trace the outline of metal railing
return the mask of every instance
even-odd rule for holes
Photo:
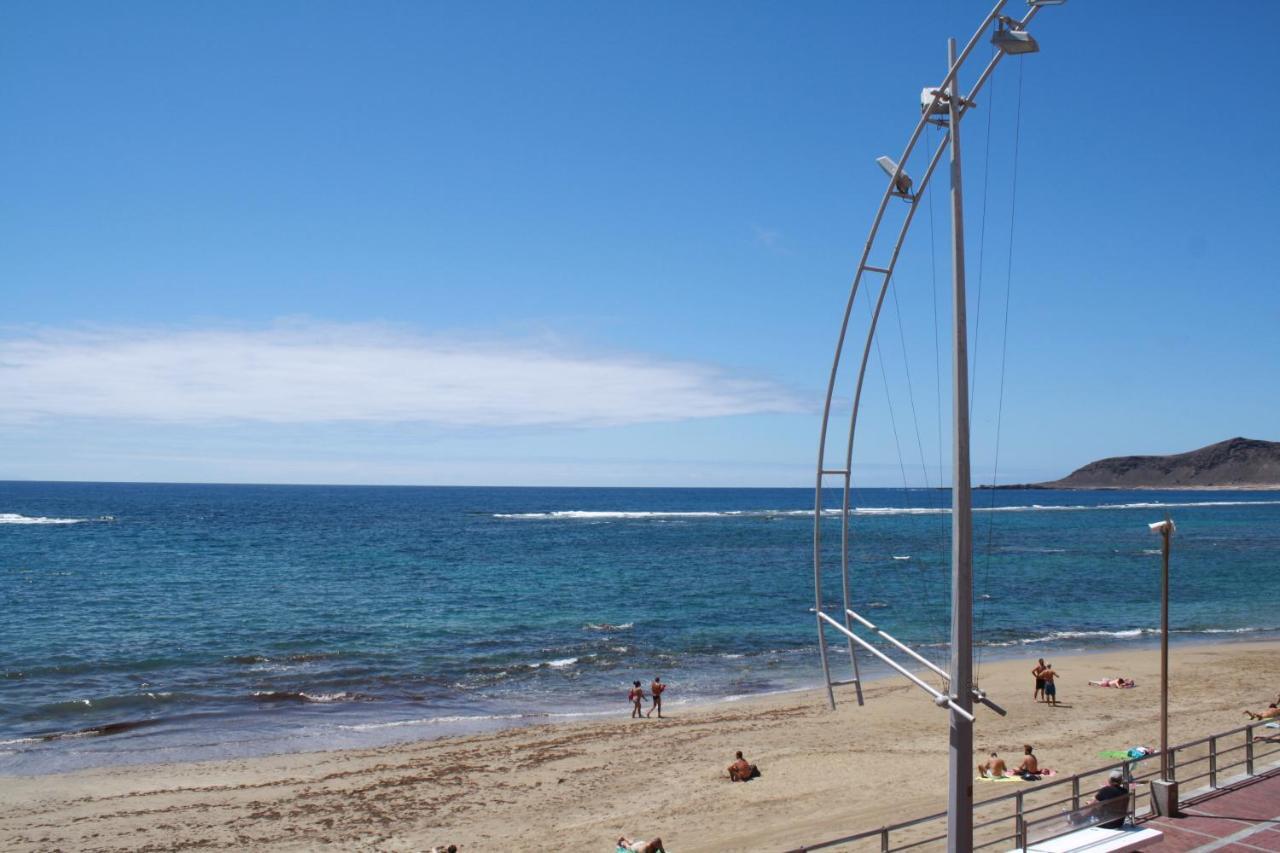
[[[1148,782],[1160,777],[1158,754],[1153,753],[1139,758],[1125,759],[1073,775],[1047,779],[1012,793],[974,803],[974,849],[1021,847],[1030,826],[1067,812],[1077,812],[1093,798],[1093,792],[1105,786],[1112,771],[1120,769],[1131,787],[1130,814],[1145,815],[1153,810]],[[1204,789],[1190,790],[1186,787],[1203,779],[1207,790],[1280,769],[1280,730],[1267,728],[1263,722],[1257,722],[1169,748],[1170,777],[1182,785],[1181,801],[1204,793]],[[945,844],[947,813],[942,812],[792,849],[792,853],[839,847],[850,850],[891,851],[931,849]]]

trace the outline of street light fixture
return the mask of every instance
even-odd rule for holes
[[[1038,52],[1040,47],[1032,35],[1024,30],[1004,28],[1005,21],[1002,17],[999,28],[992,35],[992,44],[1008,55],[1018,55]]]
[[[910,192],[913,182],[904,170],[900,170],[898,164],[891,158],[887,156],[881,156],[876,159],[877,164],[881,167],[884,172],[894,179],[894,194],[907,199],[911,198]]]

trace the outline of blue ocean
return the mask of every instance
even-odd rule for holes
[[[525,723],[627,713],[626,686],[662,675],[670,714],[687,704],[820,684],[811,584],[812,492],[804,489],[443,488],[116,484],[0,482],[0,774],[45,773],[101,764],[184,760],[379,744]],[[1273,583],[1280,546],[1280,492],[1067,492],[1000,490],[975,492],[975,621],[981,659],[1151,644],[1159,618],[1159,540],[1146,526],[1170,513],[1177,525],[1172,562],[1172,622],[1181,641],[1256,639],[1280,634],[1280,589]],[[852,541],[855,602],[888,630],[945,662],[949,612],[949,493],[935,490],[858,489]],[[825,518],[829,565],[838,566],[838,518]],[[837,670],[848,669],[847,654],[834,642]],[[838,579],[833,571],[827,600],[838,601]]]

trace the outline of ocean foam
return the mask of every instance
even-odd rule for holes
[[[752,518],[813,517],[813,510],[794,510],[767,509],[761,510],[683,511],[612,511],[564,510],[522,513],[493,513],[494,518],[525,520],[652,520],[683,518]],[[1065,512],[1194,508],[1209,508],[1280,505],[1280,500],[1258,500],[1254,501],[1158,501],[1112,504],[1084,505],[1011,505],[987,507],[975,506],[973,512]],[[855,516],[945,515],[952,513],[950,507],[854,507],[850,513]],[[839,509],[823,509],[823,517],[834,517],[840,514]]]
[[[14,513],[0,513],[0,524],[35,525],[64,525],[82,523],[88,519],[74,518],[30,517]]]
[[[492,720],[510,720],[523,719],[526,715],[518,714],[488,715],[458,715],[434,717],[375,723],[349,724],[340,724],[336,728],[353,731],[366,731],[420,725],[429,725],[446,723],[473,722]]]

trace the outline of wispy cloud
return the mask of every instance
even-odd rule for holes
[[[756,242],[770,252],[777,254],[791,254],[784,246],[782,242],[782,234],[778,230],[757,225],[753,227]]]
[[[383,326],[302,324],[255,330],[186,330],[140,329],[44,330],[0,338],[0,416],[11,422],[58,417],[105,418],[168,423],[247,422],[284,423],[355,422],[421,422],[452,426],[613,425],[800,410],[805,407],[787,390],[770,382],[736,376],[714,365],[664,360],[642,355],[590,355],[539,342],[470,341],[421,337]]]

